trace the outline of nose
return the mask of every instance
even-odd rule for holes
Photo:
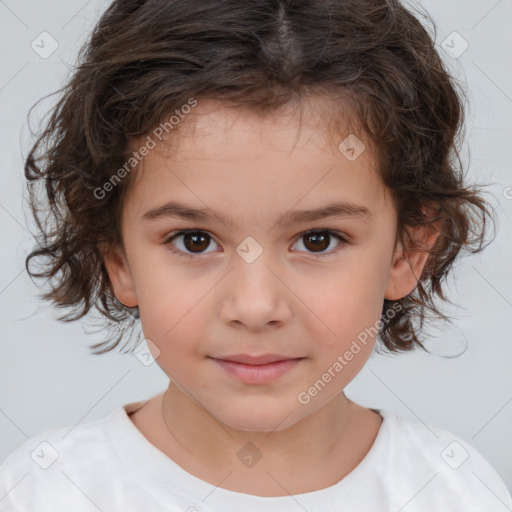
[[[291,292],[278,274],[277,269],[272,267],[272,263],[265,258],[264,253],[255,261],[248,263],[241,258],[234,262],[234,267],[223,280],[220,315],[223,322],[232,327],[244,328],[249,331],[256,332],[270,328],[274,328],[284,325],[290,318],[292,314],[289,301]]]

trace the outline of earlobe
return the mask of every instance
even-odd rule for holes
[[[438,230],[433,230],[427,226],[421,226],[412,231],[412,236],[416,241],[421,243],[425,250],[405,250],[400,242],[395,252],[384,297],[389,300],[398,300],[410,294],[415,289],[424,269],[429,257],[428,249],[433,247],[440,233]]]
[[[109,248],[108,249],[104,246],[97,246],[103,258],[104,263],[111,282],[114,293],[118,300],[127,307],[135,307],[138,303],[131,273],[125,254],[118,246]]]

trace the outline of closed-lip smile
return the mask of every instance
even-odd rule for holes
[[[215,359],[234,362],[241,363],[249,365],[263,365],[280,361],[283,361],[295,359],[302,359],[299,357],[293,357],[282,355],[273,354],[269,354],[257,356],[253,356],[246,354],[235,354],[235,355],[220,357]]]
[[[262,385],[267,384],[278,379],[293,369],[305,358],[301,357],[292,357],[274,354],[269,354],[258,356],[250,356],[246,354],[239,354],[218,358],[210,358],[220,366],[229,377],[239,382],[252,385]]]

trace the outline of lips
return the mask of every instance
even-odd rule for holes
[[[262,365],[276,362],[280,361],[284,361],[294,359],[299,359],[298,357],[288,356],[285,355],[269,354],[258,356],[253,356],[246,354],[235,354],[234,355],[216,358],[213,359],[216,359],[251,365]]]
[[[289,372],[296,367],[300,367],[304,358],[291,358],[287,356],[273,354],[269,354],[261,356],[250,356],[246,354],[239,354],[220,358],[211,358],[229,377],[248,385],[265,385],[277,380]]]

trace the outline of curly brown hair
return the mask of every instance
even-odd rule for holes
[[[398,214],[397,238],[409,247],[415,246],[406,227],[436,226],[440,233],[414,291],[398,301],[384,300],[380,336],[385,349],[395,353],[423,346],[418,336],[428,313],[449,320],[434,304],[436,296],[448,302],[441,286],[462,248],[473,253],[482,251],[486,225],[493,215],[477,187],[467,187],[458,147],[464,120],[464,91],[448,71],[435,47],[436,27],[429,15],[416,10],[417,17],[396,0],[113,0],[79,53],[78,62],[67,84],[55,93],[63,93],[27,156],[25,166],[31,211],[37,223],[37,246],[26,258],[26,269],[31,277],[46,277],[52,288],[40,297],[72,310],[58,319],[67,322],[80,319],[94,307],[108,324],[109,339],[90,348],[98,354],[112,350],[139,321],[115,296],[97,244],[122,244],[120,217],[123,201],[135,173],[129,174],[107,190],[104,184],[131,158],[134,145],[193,98],[217,99],[234,107],[260,113],[273,113],[292,100],[305,101],[312,94],[338,97],[332,126],[349,111],[354,124],[375,143],[381,179],[391,192]],[[44,258],[40,273],[29,270],[31,258]],[[35,181],[44,184],[44,202],[33,186]],[[418,18],[429,20],[435,32],[431,36]],[[436,215],[425,216],[425,205]]]

